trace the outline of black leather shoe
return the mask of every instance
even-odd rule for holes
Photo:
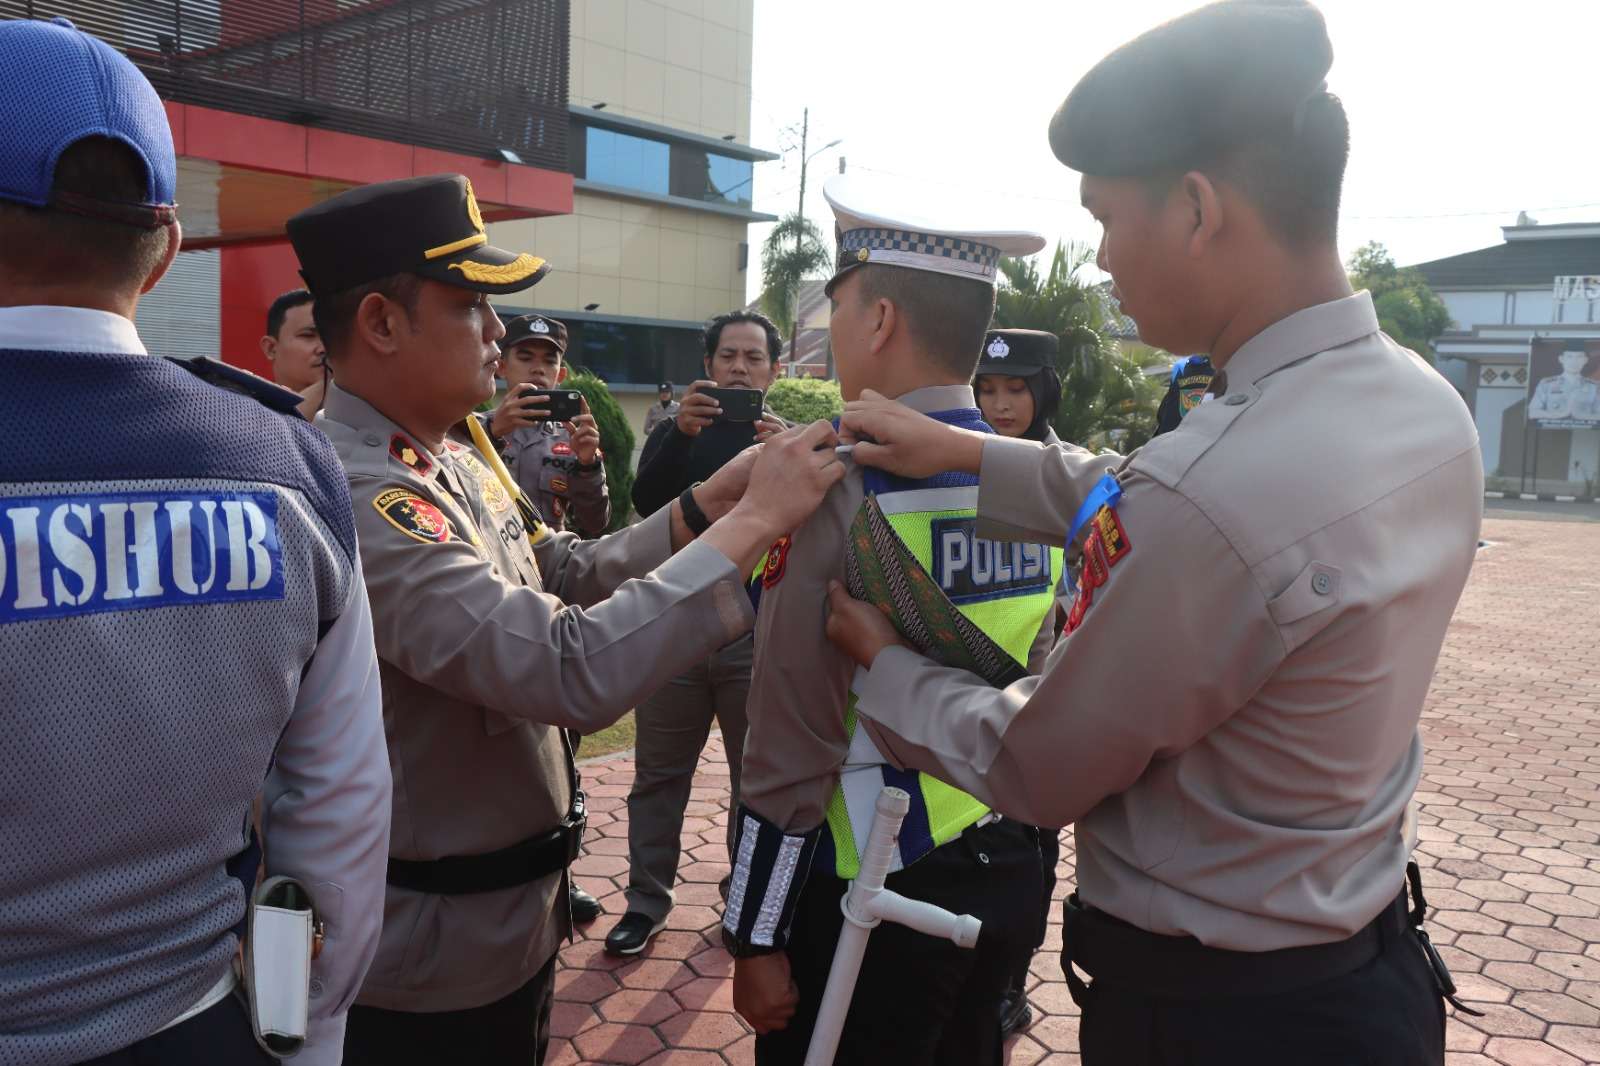
[[[654,921],[644,913],[631,911],[626,913],[617,925],[606,938],[604,949],[607,954],[615,956],[628,956],[640,953],[654,936],[666,927],[665,919]]]
[[[1033,1019],[1033,1014],[1025,996],[1020,993],[1010,993],[1001,1001],[1000,1022],[1002,1040],[1005,1040],[1029,1027]]]
[[[569,896],[572,918],[575,924],[587,924],[597,919],[602,912],[602,907],[598,900],[574,882],[569,880]]]

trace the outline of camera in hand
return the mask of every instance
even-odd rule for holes
[[[522,390],[521,398],[548,397],[548,406],[544,416],[550,421],[567,422],[572,420],[582,413],[582,392],[572,389],[530,389]]]
[[[732,388],[703,388],[700,392],[717,400],[722,410],[718,420],[740,422],[755,422],[761,418],[764,407],[764,392],[754,389]]]

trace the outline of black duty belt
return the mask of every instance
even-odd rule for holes
[[[462,895],[502,890],[536,881],[567,868],[578,856],[586,823],[585,797],[581,790],[575,791],[573,805],[566,818],[554,829],[505,848],[491,852],[426,860],[388,859],[387,884],[414,891],[442,895]]]
[[[1148,932],[1080,902],[1075,892],[1065,903],[1063,965],[1072,997],[1081,1007],[1092,991],[1071,969],[1074,962],[1097,981],[1133,988],[1146,995],[1184,1000],[1262,996],[1293,991],[1352,972],[1370,962],[1398,937],[1412,938],[1427,958],[1439,995],[1469,1013],[1476,1013],[1456,1002],[1454,982],[1421,926],[1427,908],[1421,892],[1420,873],[1413,862],[1407,872],[1417,906],[1408,909],[1406,888],[1367,926],[1343,941],[1262,952],[1244,952],[1208,947],[1192,937],[1168,936]]]

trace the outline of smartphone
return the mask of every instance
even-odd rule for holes
[[[582,394],[579,390],[565,389],[524,389],[519,396],[524,398],[542,396],[549,398],[548,407],[545,416],[548,420],[558,422],[569,422],[582,413]]]
[[[764,408],[764,392],[752,389],[730,388],[707,388],[699,390],[701,394],[715,398],[721,406],[721,419],[726,421],[753,422],[761,418]]]

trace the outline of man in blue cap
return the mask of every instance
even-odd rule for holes
[[[331,445],[294,412],[298,395],[207,360],[183,366],[147,354],[132,323],[138,298],[158,282],[179,250],[174,150],[161,99],[133,64],[104,43],[62,21],[0,21],[0,64],[10,89],[0,96],[0,347],[7,385],[0,393],[0,639],[6,650],[6,742],[0,746],[0,1063],[114,1066],[271,1062],[235,989],[234,963],[262,853],[250,830],[253,799],[272,850],[267,873],[296,877],[314,899],[324,947],[306,977],[277,991],[309,998],[309,1029],[299,1062],[338,1064],[346,1014],[378,945],[391,787],[380,712],[377,666],[347,487]]]

